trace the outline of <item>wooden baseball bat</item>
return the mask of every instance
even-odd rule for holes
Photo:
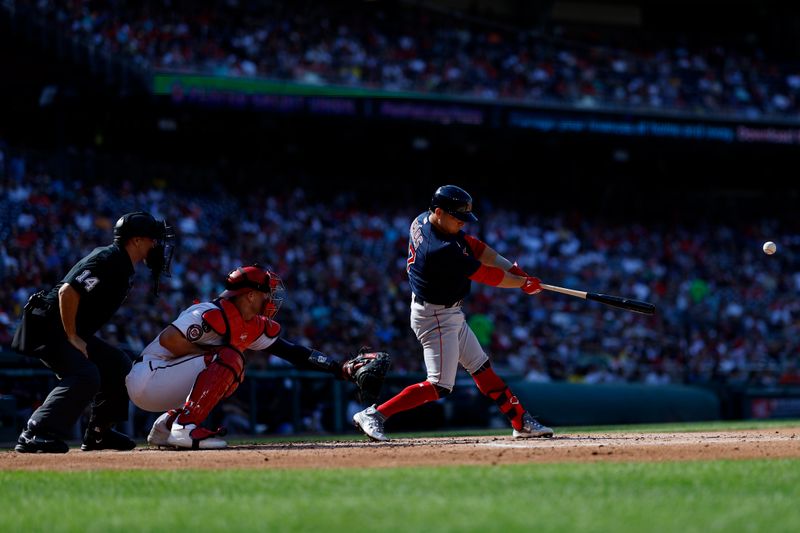
[[[541,283],[542,289],[594,301],[610,306],[631,311],[648,315],[654,314],[656,309],[654,304],[647,302],[611,295],[582,291]]]

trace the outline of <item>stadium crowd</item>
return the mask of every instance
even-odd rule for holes
[[[421,7],[389,2],[354,10],[336,2],[294,4],[221,0],[195,2],[125,1],[102,2],[37,0],[34,4],[39,17],[48,19],[62,32],[80,39],[91,48],[115,56],[123,55],[147,70],[181,71],[222,76],[259,77],[310,84],[331,84],[395,91],[414,91],[493,100],[497,99],[587,107],[629,108],[700,114],[723,114],[749,118],[797,115],[800,105],[800,64],[779,60],[750,45],[694,44],[646,40],[640,35],[616,31],[585,33],[559,27],[544,34],[479,23]]]
[[[733,225],[680,226],[616,225],[577,216],[547,217],[478,205],[480,222],[467,228],[547,282],[653,301],[660,311],[651,318],[548,292],[531,298],[519,291],[494,289],[475,284],[466,308],[471,325],[499,368],[538,381],[602,382],[774,384],[796,380],[796,356],[800,341],[800,277],[792,248],[800,241],[773,222],[744,222]],[[120,214],[142,208],[173,223],[180,239],[171,274],[158,299],[149,294],[149,285],[143,278],[102,335],[136,354],[193,299],[208,300],[220,292],[224,275],[239,264],[258,261],[271,265],[284,279],[289,294],[278,318],[288,337],[341,357],[364,345],[386,348],[394,355],[393,373],[421,371],[421,351],[408,326],[409,289],[405,272],[408,224],[425,206],[374,206],[365,210],[346,195],[327,200],[310,198],[301,189],[278,194],[256,193],[239,198],[220,191],[204,196],[163,188],[141,188],[129,182],[113,185],[69,184],[31,166],[24,158],[10,157],[0,177],[0,343],[6,349],[22,305],[33,291],[57,282],[71,264],[94,247],[110,242],[112,226]],[[759,251],[765,234],[780,244],[780,253],[769,258]],[[249,364],[260,369],[279,362],[254,354]]]

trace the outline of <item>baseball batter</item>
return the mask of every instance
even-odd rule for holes
[[[224,427],[213,430],[200,426],[219,401],[232,395],[243,380],[245,363],[243,352],[247,350],[267,350],[300,368],[328,372],[338,378],[357,382],[361,393],[377,397],[389,364],[388,353],[363,353],[342,363],[316,350],[292,343],[279,337],[281,327],[274,319],[283,299],[283,283],[276,274],[257,264],[238,268],[227,275],[224,291],[217,300],[193,305],[184,311],[143,350],[126,379],[127,392],[134,404],[146,411],[164,412],[155,422],[147,439],[150,445],[197,449],[225,448]]]
[[[466,321],[461,307],[463,299],[468,295],[473,281],[503,288],[519,288],[528,294],[541,292],[540,280],[530,276],[478,239],[463,232],[464,223],[478,221],[472,210],[472,198],[465,190],[453,185],[446,185],[436,189],[429,210],[416,217],[410,227],[407,269],[412,292],[410,320],[412,329],[422,345],[428,380],[407,387],[397,395],[379,406],[373,405],[353,416],[354,424],[373,440],[388,441],[383,427],[385,420],[395,414],[443,397],[452,392],[459,363],[470,373],[481,392],[492,399],[511,423],[516,438],[553,436],[553,430],[540,424],[525,409],[503,380],[493,370],[487,356]]]

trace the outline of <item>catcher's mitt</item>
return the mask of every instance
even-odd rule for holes
[[[377,402],[386,375],[391,365],[391,356],[386,352],[371,352],[369,348],[363,347],[357,355],[343,363],[342,368],[344,377],[358,386],[359,392],[359,400],[366,405],[371,405]]]

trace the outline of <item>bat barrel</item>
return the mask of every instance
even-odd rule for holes
[[[654,314],[656,309],[654,304],[647,302],[617,296],[594,293],[587,293],[586,299],[599,302],[600,303],[614,307],[623,309],[648,315]]]

